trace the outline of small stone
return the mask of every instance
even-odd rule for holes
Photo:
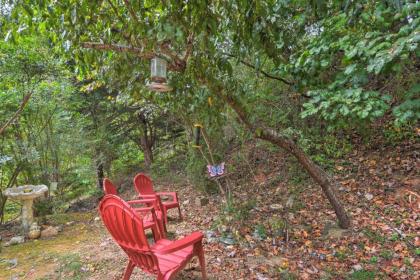
[[[24,236],[14,236],[16,237],[12,237],[8,243],[8,245],[14,245],[21,244],[25,242],[25,240]]]
[[[225,216],[226,223],[227,221],[228,223],[233,221],[234,217],[232,216],[229,215]]]
[[[228,226],[221,224],[223,225],[219,225],[218,227],[218,231],[221,233],[228,232],[230,230]]]
[[[290,196],[287,201],[286,203],[286,207],[289,209],[291,209],[293,207],[294,201],[293,196]]]
[[[339,239],[343,237],[344,235],[348,233],[348,231],[343,229],[337,228],[331,228],[328,232],[326,236],[327,236],[327,238],[335,239]]]
[[[17,266],[18,262],[18,261],[15,257],[14,259],[6,260],[5,260],[7,264],[8,262],[9,268],[10,269],[15,268]]]
[[[236,244],[235,240],[231,237],[223,237],[219,238],[220,242],[226,245],[232,245]]]
[[[100,217],[95,217],[94,220],[95,222],[100,221]]]
[[[73,221],[69,221],[71,222],[68,222],[64,225],[69,226],[70,226],[74,224],[76,222]]]
[[[209,199],[206,197],[197,197],[195,200],[195,204],[200,207],[207,205],[209,203]]]
[[[209,230],[204,233],[206,233],[206,237],[209,238],[217,236],[216,235],[214,231]]]
[[[318,255],[318,256],[320,260],[326,260],[326,255],[321,253]]]
[[[291,221],[293,221],[295,218],[294,214],[292,213],[288,213],[288,219]]]
[[[28,238],[31,239],[36,239],[40,237],[41,233],[40,227],[32,227],[31,225],[30,231],[28,233]]]
[[[366,193],[365,196],[366,199],[370,201],[371,200],[373,199],[373,195],[369,193]]]
[[[363,267],[359,264],[354,265],[352,268],[354,269],[352,270],[359,271],[363,269]]]
[[[189,204],[189,200],[185,200],[182,204],[184,205],[188,205]]]
[[[270,207],[272,210],[279,210],[283,208],[284,207],[280,204],[271,204]]]
[[[236,251],[233,251],[229,253],[228,252],[227,256],[233,258],[235,257],[236,253]]]
[[[46,238],[53,237],[59,234],[57,233],[59,232],[57,227],[50,226],[45,229],[41,231],[41,238]]]

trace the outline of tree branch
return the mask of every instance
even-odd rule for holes
[[[272,79],[278,80],[288,85],[292,85],[293,84],[292,82],[285,79],[284,78],[275,76],[262,70],[258,69],[252,64],[244,60],[239,59],[239,63],[240,62],[246,66],[247,66],[256,70],[262,74],[266,77]],[[237,58],[236,56],[228,53],[224,53],[222,54],[233,58]]]
[[[136,23],[137,24],[139,24],[139,20],[128,0],[124,0],[124,2],[132,18]]]
[[[187,41],[186,50],[186,51],[183,59],[186,63],[188,59],[192,52],[193,48],[194,35],[192,32],[188,37]]]
[[[6,128],[18,118],[20,114],[21,113],[28,102],[33,93],[33,91],[30,91],[29,93],[25,95],[19,108],[15,113],[0,129],[0,135],[2,135]]]
[[[167,65],[169,66],[171,70],[182,72],[185,69],[186,65],[186,61],[179,57],[178,54],[170,49],[170,42],[164,42],[159,46],[161,52],[171,58],[173,62],[171,65]]]
[[[93,49],[100,50],[105,50],[103,51],[111,50],[119,52],[127,52],[132,53],[141,58],[151,59],[152,58],[157,55],[153,52],[145,52],[140,48],[135,47],[116,44],[108,44],[93,42],[86,42],[82,43],[83,48]]]

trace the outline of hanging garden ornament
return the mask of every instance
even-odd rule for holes
[[[167,62],[163,59],[158,57],[154,57],[151,61],[151,82],[148,86],[150,90],[160,92],[167,92],[172,90],[172,89],[167,83],[167,77],[166,73],[167,67]]]
[[[196,148],[201,148],[200,140],[201,136],[201,132],[202,126],[201,124],[194,124],[194,140],[193,147]]]

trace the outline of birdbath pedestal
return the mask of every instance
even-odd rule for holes
[[[22,222],[22,227],[25,234],[28,233],[30,227],[33,221],[33,211],[32,207],[34,199],[41,196],[48,191],[47,186],[43,185],[23,185],[25,186],[20,186],[12,188],[9,188],[4,191],[4,195],[5,195],[11,199],[19,200],[22,201],[23,206],[22,207],[22,214],[21,218]]]

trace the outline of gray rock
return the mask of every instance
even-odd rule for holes
[[[196,205],[200,207],[207,205],[209,203],[209,199],[206,197],[196,197],[195,202]]]
[[[349,231],[344,229],[342,229],[335,223],[330,221],[328,222],[327,222],[322,232],[323,236],[328,239],[337,239],[341,238],[345,235],[349,233]]]
[[[7,244],[8,245],[14,245],[21,244],[25,242],[25,240],[24,236],[14,236],[16,237],[12,237]]]
[[[365,196],[366,199],[370,201],[371,200],[373,199],[373,195],[369,193],[366,193]]]
[[[363,269],[363,267],[359,264],[357,264],[352,267],[354,271],[359,271]]]
[[[46,238],[53,237],[57,235],[58,235],[59,230],[58,227],[57,227],[50,226],[45,229],[41,231],[41,238]]]
[[[221,237],[220,236],[219,241],[222,243],[226,245],[232,245],[236,244],[236,242],[233,238],[233,237],[229,235],[226,237]]]
[[[286,208],[290,209],[292,208],[294,203],[294,199],[293,196],[290,196],[287,201],[286,204]]]
[[[213,231],[209,230],[205,232],[206,236],[206,238],[209,238],[217,236],[215,235],[217,234]]]
[[[270,207],[272,210],[279,210],[283,208],[284,207],[280,204],[271,204]]]
[[[5,262],[9,265],[9,269],[15,268],[18,264],[18,260],[15,258],[13,259],[5,260]]]

